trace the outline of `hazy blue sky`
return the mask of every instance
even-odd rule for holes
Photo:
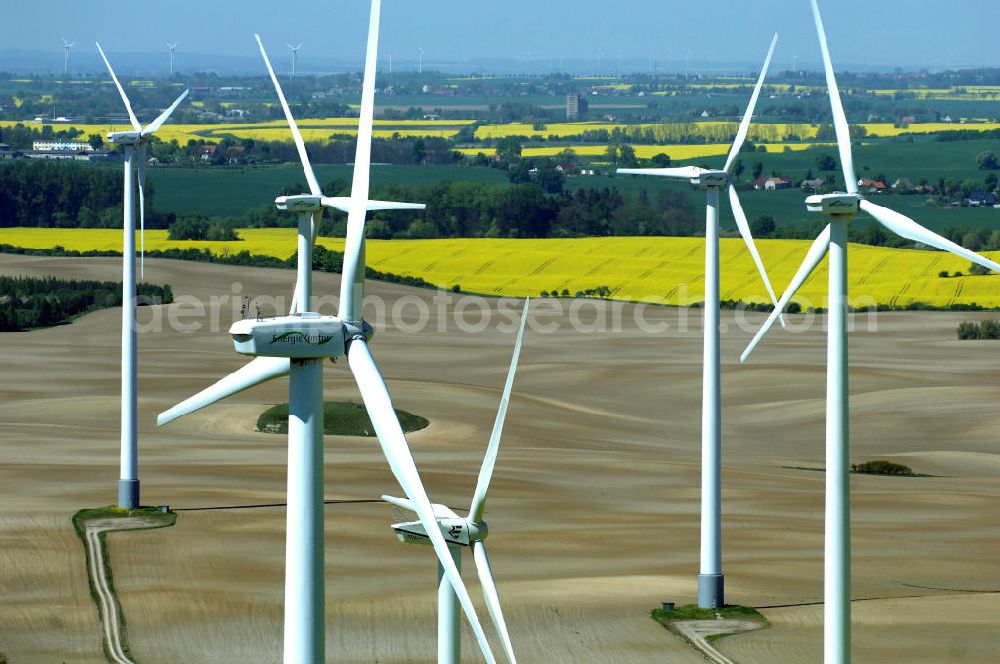
[[[424,47],[424,64],[496,56],[541,60],[596,59],[599,47],[604,71],[613,71],[618,57],[683,61],[689,52],[698,61],[755,62],[761,59],[773,30],[782,35],[775,61],[778,68],[790,67],[794,55],[801,64],[818,62],[818,49],[807,0],[771,0],[767,2],[648,0],[496,0],[488,2],[448,0],[383,0],[382,58],[391,53],[396,63],[415,60],[418,47]],[[3,2],[4,28],[0,34],[0,50],[15,49],[61,52],[60,35],[79,41],[79,48],[91,50],[94,39],[100,39],[109,51],[123,53],[162,50],[165,40],[179,40],[178,56],[181,69],[184,52],[255,56],[251,33],[259,30],[279,58],[288,56],[285,41],[302,41],[301,68],[307,71],[310,57],[361,61],[369,3],[364,0],[164,0],[156,3],[145,0],[8,0]],[[916,0],[898,1],[826,0],[821,3],[837,67],[856,65],[916,67],[1000,65],[1000,0]]]

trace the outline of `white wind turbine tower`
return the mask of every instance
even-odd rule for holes
[[[68,65],[70,50],[75,44],[75,42],[69,42],[63,36],[62,40],[63,42],[64,54],[64,78],[68,76]]]
[[[724,575],[722,569],[721,521],[721,403],[720,314],[719,202],[721,189],[728,186],[728,194],[738,228],[759,271],[773,303],[777,301],[751,234],[750,228],[730,176],[747,134],[778,38],[774,35],[762,70],[723,169],[709,170],[691,166],[670,168],[618,169],[618,173],[651,175],[686,180],[707,191],[706,228],[702,440],[701,529],[700,573],[698,579],[698,605],[705,608],[724,607]]]
[[[132,508],[140,506],[140,483],[138,477],[138,458],[136,425],[137,415],[137,348],[136,315],[135,232],[135,204],[132,198],[136,182],[133,170],[137,163],[141,237],[142,241],[140,274],[144,274],[144,191],[147,145],[152,136],[169,117],[188,94],[187,89],[158,117],[144,128],[138,122],[127,96],[98,42],[97,47],[120,94],[133,127],[133,131],[111,132],[107,137],[109,143],[122,145],[124,150],[124,180],[123,267],[121,393],[121,443],[120,476],[118,487],[118,507]]]
[[[300,50],[304,43],[300,43],[296,46],[292,46],[291,44],[286,44],[292,53],[292,65],[291,76],[293,79],[296,74],[298,54]]]
[[[814,242],[778,304],[740,358],[745,361],[798,289],[828,252],[829,256],[826,425],[824,593],[824,664],[848,664],[851,659],[851,569],[849,482],[849,415],[847,321],[847,227],[854,215],[863,209],[890,231],[904,238],[953,253],[1000,273],[1000,265],[960,246],[923,227],[901,214],[866,200],[860,196],[854,168],[849,130],[831,62],[825,32],[816,1],[811,0],[823,58],[841,162],[848,192],[811,196],[806,199],[807,210],[830,215],[831,221]]]
[[[168,49],[169,53],[170,76],[172,79],[174,74],[175,68],[175,53],[178,42],[171,43],[167,42],[166,45]]]
[[[310,164],[304,143],[259,37],[258,43],[291,129],[310,189],[310,194],[278,197],[276,204],[282,209],[299,213],[297,280],[289,317],[237,321],[230,330],[238,353],[256,356],[250,363],[157,417],[159,426],[274,378],[289,375],[289,431],[284,638],[284,663],[325,662],[325,625],[323,507],[323,391],[322,370],[325,359],[346,356],[384,454],[397,481],[414,506],[466,614],[488,663],[496,664],[469,595],[436,522],[433,511],[397,417],[387,388],[367,345],[375,331],[363,318],[365,266],[365,212],[382,209],[419,209],[425,206],[368,200],[380,0],[372,0],[372,5],[351,197],[324,197]],[[341,285],[339,316],[333,317],[307,311],[311,300],[311,255],[319,219],[325,206],[349,212]]]
[[[441,531],[445,536],[456,565],[461,569],[461,547],[471,547],[486,603],[502,641],[509,660],[512,664],[516,662],[484,541],[488,534],[488,528],[483,518],[488,490],[494,470],[520,352],[529,306],[526,299],[505,385],[492,432],[479,474],[468,517],[460,517],[445,505],[433,504],[434,513]],[[459,664],[461,650],[459,608],[454,591],[440,564],[438,570],[438,664]],[[428,544],[428,538],[421,521],[393,524],[393,528],[402,542]],[[415,511],[411,501],[390,496],[382,496],[383,500],[403,509]]]

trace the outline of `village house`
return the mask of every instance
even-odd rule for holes
[[[991,192],[977,191],[975,192],[971,192],[965,202],[969,207],[994,207],[997,203],[997,198],[995,194]]]
[[[859,180],[859,187],[869,193],[883,193],[887,192],[889,188],[885,182],[866,179]]]
[[[773,176],[766,178],[759,178],[754,182],[755,189],[771,191],[791,188],[792,184],[791,180],[780,176]]]

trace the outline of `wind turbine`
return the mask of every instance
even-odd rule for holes
[[[691,166],[670,168],[618,169],[618,173],[651,175],[686,180],[707,191],[706,234],[702,438],[701,535],[700,570],[698,581],[698,606],[705,608],[725,606],[721,543],[721,377],[719,309],[720,296],[719,279],[719,202],[721,188],[728,186],[729,197],[738,228],[759,271],[773,303],[776,298],[754,242],[747,219],[731,179],[732,170],[746,137],[778,38],[775,33],[763,67],[723,169],[709,170]]]
[[[508,374],[487,450],[483,460],[468,517],[460,517],[445,505],[432,504],[439,529],[445,536],[455,564],[461,569],[461,547],[471,547],[486,603],[502,641],[509,660],[512,664],[516,662],[484,542],[488,534],[488,527],[483,519],[487,494],[498,454],[500,441],[520,352],[529,306],[526,299]],[[460,660],[460,639],[458,606],[455,593],[441,566],[438,567],[438,664],[457,664]],[[393,524],[399,540],[408,543],[428,544],[427,534],[421,521]],[[382,496],[383,500],[403,509],[415,511],[411,501],[390,496]]]
[[[863,209],[890,231],[902,237],[955,254],[1000,273],[1000,265],[960,246],[921,226],[904,215],[866,200],[860,195],[854,169],[849,130],[832,66],[825,32],[816,0],[811,1],[824,62],[827,84],[842,167],[848,192],[811,196],[806,199],[807,211],[829,214],[831,221],[815,240],[778,304],[742,355],[741,360],[745,361],[798,289],[828,252],[829,258],[826,423],[824,592],[824,664],[848,664],[851,659],[851,571],[849,473],[849,415],[847,322],[847,227],[854,215]]]
[[[75,44],[75,42],[69,42],[63,36],[62,40],[64,45],[64,78],[68,76],[68,65],[70,50]]]
[[[230,330],[237,352],[256,357],[242,368],[158,416],[159,426],[274,378],[289,375],[289,437],[284,636],[284,663],[289,664],[325,661],[325,625],[323,511],[323,392],[322,371],[324,359],[346,356],[390,468],[415,509],[468,618],[488,663],[496,663],[465,586],[436,522],[433,511],[397,417],[387,388],[367,345],[375,331],[363,318],[365,263],[365,213],[374,209],[423,209],[423,205],[368,200],[380,1],[372,0],[354,175],[350,197],[324,197],[314,174],[303,141],[259,36],[255,36],[292,132],[311,193],[277,198],[278,208],[299,213],[297,280],[290,315],[270,319],[237,321]],[[311,255],[319,219],[325,206],[349,212],[338,316],[323,316],[308,310],[312,298]]]
[[[137,347],[136,318],[135,231],[135,205],[132,197],[135,186],[134,165],[138,162],[138,191],[139,195],[141,248],[140,275],[144,274],[144,222],[145,210],[144,191],[147,145],[152,136],[169,117],[188,94],[186,90],[152,122],[144,128],[138,122],[127,96],[99,43],[97,47],[120,94],[133,127],[133,131],[111,132],[107,137],[109,143],[122,145],[124,150],[123,295],[122,301],[121,434],[120,478],[118,485],[118,507],[132,508],[140,506],[140,483],[138,477],[138,458],[136,425],[137,415]]]
[[[166,45],[168,49],[169,53],[170,73],[170,77],[173,78],[175,65],[175,52],[178,42],[171,43],[167,42]]]
[[[292,66],[291,77],[294,77],[296,73],[298,54],[299,51],[304,44],[300,43],[296,46],[292,46],[291,44],[286,44],[292,53]]]

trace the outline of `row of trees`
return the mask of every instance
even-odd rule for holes
[[[122,306],[122,283],[68,280],[49,277],[39,278],[0,276],[0,331],[13,331],[57,325],[67,322],[74,317],[101,308]],[[163,286],[141,283],[136,287],[140,302],[148,304],[168,304],[173,301],[172,291],[169,285]]]
[[[547,195],[537,182],[507,186],[464,182],[443,182],[426,189],[402,186],[387,187],[374,195],[392,200],[426,200],[428,208],[421,212],[376,212],[368,225],[368,237],[381,239],[404,238],[445,238],[468,237],[529,238],[627,235],[694,235],[701,228],[691,201],[685,192],[667,190],[660,193],[654,204],[643,191],[637,202],[630,203],[614,188],[582,188],[570,193]],[[343,236],[346,226],[346,215],[324,221],[322,232],[327,235]]]
[[[123,181],[119,170],[69,162],[51,162],[40,160],[14,160],[0,163],[0,227],[121,228],[123,215],[122,208]],[[167,228],[174,220],[174,214],[162,214],[153,207],[151,201],[154,191],[152,183],[146,182],[146,224],[148,228]]]
[[[238,139],[226,136],[210,151],[206,148],[214,143],[201,139],[192,139],[183,147],[176,142],[153,144],[152,153],[161,161],[223,164],[231,162],[262,162],[295,163],[299,160],[294,144],[289,141],[262,141],[249,138]],[[464,157],[453,149],[452,145],[448,140],[438,137],[404,137],[396,135],[390,138],[373,138],[372,143],[372,162],[406,165],[432,164],[445,165],[459,161]],[[331,130],[331,139],[326,142],[308,142],[307,147],[311,162],[315,164],[345,164],[354,162],[356,151],[356,136],[348,134],[338,134]]]
[[[957,330],[959,340],[993,340],[1000,339],[1000,322],[993,320],[986,320],[979,322],[964,322],[960,323]]]
[[[224,164],[232,162],[297,162],[299,158],[294,145],[289,141],[264,141],[226,136],[220,140],[190,139],[183,146],[175,139],[165,143],[154,136],[149,145],[149,155],[162,163],[187,164]],[[462,156],[454,150],[452,142],[440,137],[407,137],[396,135],[389,138],[374,138],[372,145],[372,161],[401,165],[420,164],[449,164],[461,160]],[[35,140],[71,140],[88,142],[95,151],[106,147],[103,136],[97,134],[85,135],[77,129],[46,125],[37,128],[18,123],[12,127],[2,129],[0,140],[19,152],[30,150]],[[311,161],[315,163],[344,164],[353,162],[356,151],[356,137],[350,134],[339,134],[333,128],[328,142],[311,142],[307,144]]]

